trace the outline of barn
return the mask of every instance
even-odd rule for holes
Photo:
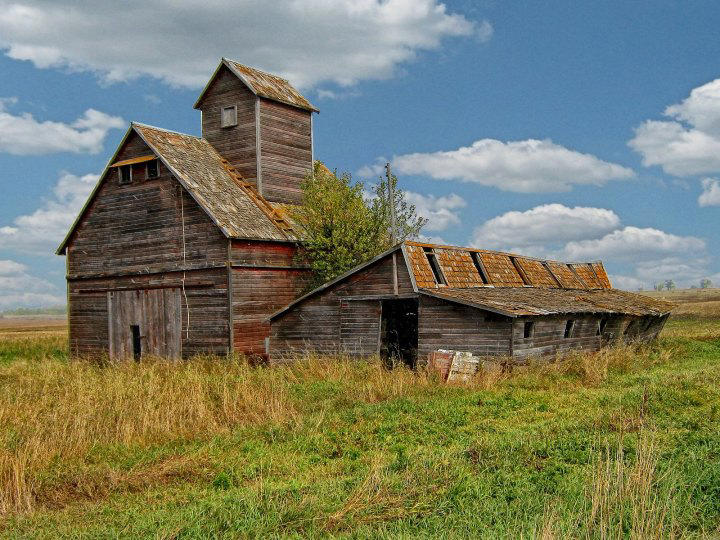
[[[287,80],[223,58],[193,107],[201,111],[201,138],[137,123],[131,124],[57,253],[66,257],[70,353],[77,355],[109,354],[113,358],[137,358],[150,354],[178,358],[200,353],[225,354],[235,352],[265,354],[269,315],[298,296],[305,287],[309,269],[296,261],[299,237],[287,215],[287,205],[300,201],[300,184],[313,164],[312,116],[317,110]]]
[[[596,351],[606,344],[654,339],[661,330],[670,312],[671,304],[641,295],[613,289],[602,262],[565,263],[485,250],[405,241],[386,252],[292,302],[271,316],[270,359],[277,362],[306,351],[364,356],[379,355],[386,359],[394,357],[414,367],[425,362],[433,352],[441,349],[465,351],[484,357],[511,357],[520,364],[532,356],[547,356],[574,349]]]

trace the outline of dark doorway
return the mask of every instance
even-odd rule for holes
[[[133,357],[135,361],[139,361],[141,357],[142,353],[141,340],[140,329],[139,325],[131,325],[131,329],[133,352]]]
[[[418,299],[405,299],[401,300],[382,300],[381,329],[381,345],[380,350],[381,356],[386,366],[391,367],[401,362],[407,366],[414,369],[417,362],[418,336]]]

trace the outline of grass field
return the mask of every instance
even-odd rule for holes
[[[672,318],[658,343],[643,347],[611,349],[595,355],[575,355],[556,363],[498,376],[480,377],[467,386],[448,386],[429,376],[401,370],[386,372],[375,363],[309,358],[282,369],[251,368],[239,360],[198,359],[178,365],[156,362],[102,367],[65,358],[65,337],[60,329],[0,331],[0,534],[12,538],[69,536],[90,538],[147,537],[167,538],[284,536],[397,537],[576,537],[603,538],[718,537],[720,531],[720,318]]]

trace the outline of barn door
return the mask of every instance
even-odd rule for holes
[[[181,297],[179,288],[166,288],[124,291],[108,291],[108,302],[109,352],[111,359],[131,359],[139,360],[144,356],[157,356],[175,359],[181,356]]]

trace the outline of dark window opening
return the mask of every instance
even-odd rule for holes
[[[132,183],[132,169],[130,165],[119,166],[119,181],[120,185]]]
[[[522,268],[516,258],[511,256],[510,259],[516,271],[519,275],[524,285],[531,285],[530,281]]]
[[[159,174],[158,171],[158,161],[156,160],[152,160],[147,163],[147,179],[153,179],[157,178]]]
[[[425,254],[432,271],[436,284],[447,285],[447,281],[438,262],[436,254],[433,252],[431,248],[424,248]]]
[[[603,335],[605,331],[607,324],[607,319],[602,318],[599,322],[598,326],[597,335]]]
[[[525,322],[524,325],[524,330],[523,337],[526,339],[532,337],[534,332],[534,322]]]
[[[572,337],[575,323],[573,320],[568,320],[565,325],[564,338],[568,338]]]
[[[647,320],[644,330],[646,332],[650,329],[653,323],[654,322],[652,317],[648,317]]]
[[[133,349],[133,356],[134,360],[139,361],[141,357],[142,353],[140,330],[139,325],[130,325],[131,330]]]
[[[380,355],[385,365],[389,368],[402,364],[414,369],[417,362],[418,336],[418,302],[415,298],[406,300],[382,300],[381,315],[381,332]]]
[[[471,252],[471,257],[482,282],[485,285],[489,284],[489,279],[484,267],[484,265],[481,258],[480,253],[476,252]]]
[[[624,335],[627,335],[631,333],[634,329],[636,325],[636,321],[635,320],[631,320],[625,328],[624,333]]]

